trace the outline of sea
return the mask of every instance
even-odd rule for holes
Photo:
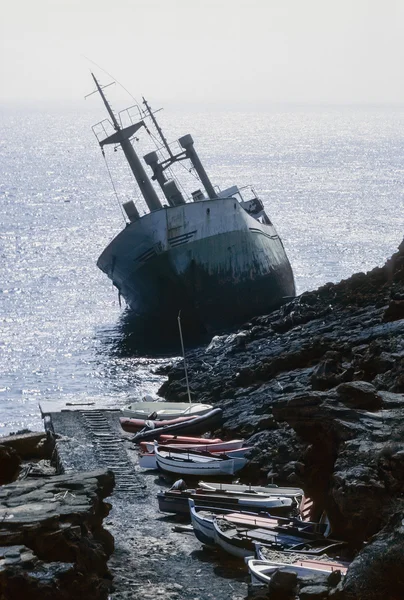
[[[88,109],[8,107],[1,109],[0,122],[0,331],[0,435],[23,429],[43,429],[38,404],[42,401],[102,402],[120,407],[147,394],[155,395],[164,378],[155,371],[169,359],[163,352],[147,353],[133,345],[128,351],[125,323],[129,317],[109,279],[95,266],[98,255],[124,225],[121,203],[133,198],[142,214],[145,210],[122,152],[106,147],[105,160],[90,126],[104,119],[100,107]],[[298,293],[372,269],[394,253],[404,234],[404,108],[399,106],[309,106],[287,105],[251,112],[188,109],[164,111],[161,117],[167,138],[174,139],[191,132],[198,152],[213,183],[223,189],[232,185],[254,185],[283,241],[295,275]],[[134,143],[140,153],[151,149],[152,138],[142,129]],[[195,190],[202,187],[185,165],[178,171]],[[180,346],[172,351],[173,357],[180,354]],[[104,122],[96,131],[108,129]]]

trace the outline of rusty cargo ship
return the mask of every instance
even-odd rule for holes
[[[296,295],[293,273],[281,240],[265,211],[262,202],[252,188],[239,188],[235,185],[225,190],[213,186],[194,147],[192,136],[187,134],[178,140],[178,153],[174,152],[168,143],[147,101],[143,99],[144,109],[139,109],[142,119],[125,127],[118,121],[107,100],[102,87],[93,74],[96,87],[108,112],[114,132],[103,138],[96,134],[103,153],[105,145],[111,144],[122,148],[149,212],[141,217],[133,200],[122,204],[128,220],[127,225],[104,250],[96,264],[111,280],[134,314],[157,327],[176,322],[179,311],[184,325],[204,332],[214,332],[240,323],[254,316],[267,313],[279,306],[286,298]],[[161,148],[144,156],[144,160],[153,173],[151,179],[160,186],[160,198],[131,142],[131,138],[142,128],[149,130],[145,122],[147,118],[151,120],[161,141]],[[199,179],[201,189],[192,192],[187,199],[175,178],[168,178],[172,165],[180,161],[188,161]]]

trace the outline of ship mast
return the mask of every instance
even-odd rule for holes
[[[144,169],[142,164],[133,147],[129,139],[140,127],[144,125],[143,121],[125,128],[121,128],[108,102],[102,89],[93,73],[92,74],[95,84],[111,119],[116,133],[103,140],[100,144],[102,148],[106,144],[120,144],[123,150],[130,167],[148,207],[151,212],[162,208],[161,203]]]
[[[145,98],[143,96],[143,102],[152,121],[167,151],[171,158],[174,156],[161,128],[156,119],[153,112],[152,111],[150,106]]]

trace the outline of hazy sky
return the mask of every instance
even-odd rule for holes
[[[201,103],[227,105],[263,105],[273,102],[350,103],[404,103],[404,0],[2,0],[0,78],[3,102],[23,101],[82,102],[83,96],[94,88],[88,75],[92,66],[83,56],[87,56],[110,72],[136,96],[143,94],[160,102]],[[108,77],[101,74],[102,83],[107,83]]]

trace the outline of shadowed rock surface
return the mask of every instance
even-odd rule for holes
[[[327,284],[316,291],[305,293],[269,316],[253,319],[238,333],[214,338],[209,346],[188,351],[188,371],[193,400],[223,405],[225,418],[222,434],[247,436],[247,445],[253,444],[252,461],[257,473],[268,474],[277,483],[299,484],[311,496],[318,507],[327,511],[334,534],[350,542],[352,548],[361,548],[364,541],[373,540],[358,556],[352,568],[359,564],[369,569],[378,555],[381,564],[385,546],[400,547],[399,535],[383,529],[392,519],[404,514],[404,324],[402,304],[404,298],[404,241],[398,251],[385,265],[366,274],[360,273],[337,284]],[[355,586],[351,575],[329,595],[336,598],[404,598],[404,580],[385,577],[380,566],[372,577],[373,596],[367,596]],[[169,400],[187,399],[183,366],[180,362],[159,371],[169,376],[158,393]],[[404,568],[404,551],[396,552],[397,570]]]
[[[113,472],[96,472],[27,479],[0,487],[0,600],[11,600],[23,598],[62,600],[72,598],[107,599],[110,586],[110,577],[106,562],[114,548],[112,535],[103,529],[102,522],[111,507],[102,500],[111,494],[114,486]]]

